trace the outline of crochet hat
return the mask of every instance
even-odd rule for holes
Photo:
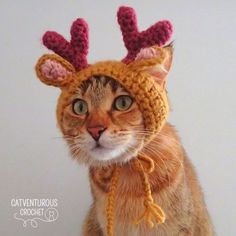
[[[155,134],[159,131],[165,122],[169,109],[164,85],[158,82],[158,78],[165,77],[168,68],[162,67],[166,62],[171,59],[170,53],[168,48],[161,48],[169,39],[172,33],[172,24],[168,21],[160,21],[148,28],[147,30],[140,32],[138,30],[135,12],[131,7],[120,7],[117,16],[118,20],[123,36],[124,43],[128,51],[126,57],[120,61],[104,61],[89,65],[86,58],[88,51],[88,26],[86,22],[80,18],[74,21],[71,28],[71,38],[70,43],[58,33],[51,31],[46,32],[43,37],[43,44],[48,48],[54,51],[57,54],[47,54],[42,56],[38,61],[36,65],[37,76],[43,83],[61,88],[62,90],[57,109],[57,117],[60,126],[63,115],[63,110],[69,101],[69,97],[73,94],[81,83],[94,75],[102,75],[110,77],[119,82],[135,99],[143,116],[145,129]],[[151,134],[146,140],[150,140]]]
[[[50,31],[46,32],[43,37],[43,44],[49,49],[57,53],[43,55],[38,61],[35,68],[38,78],[45,84],[58,87],[62,90],[57,107],[57,117],[60,128],[65,135],[62,124],[65,107],[72,102],[70,99],[82,82],[94,76],[101,75],[110,77],[119,82],[130,94],[136,101],[143,116],[145,130],[150,131],[144,142],[149,142],[162,127],[166,120],[169,110],[165,88],[165,79],[171,63],[172,57],[172,46],[163,47],[170,38],[172,33],[172,24],[168,21],[160,21],[150,27],[146,30],[141,32],[138,30],[136,16],[134,10],[129,7],[120,7],[117,16],[122,33],[125,46],[128,52],[124,59],[120,61],[104,61],[93,64],[88,64],[86,57],[88,52],[88,26],[86,22],[80,18],[74,21],[71,27],[71,38],[70,43],[58,33]],[[146,209],[143,217],[146,217],[148,223],[152,228],[153,224],[150,218],[154,217],[157,223],[162,223],[166,220],[164,213],[159,206],[154,203],[151,194],[150,186],[147,175],[154,167],[153,161],[150,158],[139,155],[133,162],[135,167],[140,173],[143,182],[145,195],[144,205]],[[112,236],[114,198],[121,166],[115,166],[115,170],[110,185],[107,208],[106,212],[107,216],[107,235]],[[142,165],[142,162],[149,163],[148,169]]]

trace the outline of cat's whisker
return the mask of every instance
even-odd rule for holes
[[[142,151],[142,148],[141,150],[137,152],[141,155],[146,155],[146,153]],[[160,166],[155,162],[156,166],[158,167],[160,171],[162,170]],[[137,151],[131,146],[130,145],[131,150],[133,148],[132,152],[130,153],[133,154],[133,151]]]
[[[80,154],[81,153],[81,149],[77,148],[75,149],[70,149],[70,151],[72,155],[75,159],[78,159],[82,157]]]
[[[166,143],[163,143],[159,144],[163,146],[163,150],[168,150],[168,152],[170,152],[174,158],[168,161],[171,161],[172,163],[174,162],[178,162],[176,163],[180,164],[181,168],[184,168],[182,160],[181,162],[179,158],[180,153],[173,152],[173,149],[166,145],[164,144]],[[156,148],[155,151],[157,151]]]
[[[165,142],[170,142],[176,144],[178,146],[180,144],[176,139],[170,138],[169,140],[169,136],[165,135],[167,136],[163,136],[159,134],[158,133],[157,138],[160,140],[155,139],[155,138],[151,140],[151,143],[158,143],[159,144],[161,140],[161,138],[165,138]]]
[[[163,164],[165,168],[168,179],[169,185],[170,187],[170,182],[169,171],[167,167],[166,162],[164,160],[166,159],[163,153],[158,150],[150,148],[148,148],[148,152],[149,150],[153,155],[157,155],[158,153],[158,160],[160,160]]]
[[[62,136],[57,136],[59,137],[50,137],[54,140],[56,139],[60,139],[64,140],[66,138]]]

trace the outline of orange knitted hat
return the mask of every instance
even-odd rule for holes
[[[145,142],[150,141],[157,132],[159,132],[166,120],[169,110],[165,88],[165,78],[169,69],[169,65],[172,58],[172,47],[161,47],[170,39],[172,32],[172,24],[168,21],[160,21],[150,27],[146,30],[141,32],[138,31],[136,16],[134,10],[129,7],[120,7],[117,16],[118,20],[123,36],[124,43],[128,51],[126,57],[120,61],[103,61],[91,65],[87,63],[86,57],[88,52],[88,27],[86,22],[80,18],[73,22],[71,29],[71,40],[69,42],[56,32],[49,31],[44,34],[43,38],[43,42],[46,47],[54,51],[57,54],[48,54],[41,56],[35,67],[38,78],[45,84],[58,87],[62,90],[57,107],[57,118],[62,132],[64,133],[62,122],[65,107],[71,102],[70,99],[82,82],[96,75],[101,75],[110,77],[119,82],[131,95],[136,101],[143,116],[145,130],[148,130],[152,135],[147,136]],[[144,203],[146,210],[144,216],[147,216],[149,225],[154,226],[150,218],[150,214],[155,215],[157,223],[162,223],[165,219],[164,213],[153,201],[147,176],[147,173],[153,169],[153,162],[147,157],[139,157],[133,163],[140,172],[146,193],[146,200]],[[118,166],[111,181],[111,186],[108,197],[107,218],[107,234],[112,236],[113,212],[112,200],[114,197],[115,191],[118,179],[119,168]],[[150,168],[146,171],[142,165],[142,161],[150,162]]]
[[[69,96],[75,92],[81,82],[89,78],[94,75],[103,75],[108,76],[118,81],[135,99],[143,115],[145,129],[151,132],[156,133],[160,130],[167,117],[169,109],[165,89],[159,82],[158,84],[156,75],[160,74],[165,75],[166,69],[162,67],[165,62],[170,57],[168,49],[161,47],[170,38],[172,31],[172,27],[169,21],[160,21],[155,24],[144,31],[138,32],[136,17],[134,10],[128,7],[120,7],[117,16],[123,36],[125,45],[128,50],[127,56],[122,61],[105,61],[90,65],[87,63],[86,56],[88,52],[88,27],[85,21],[79,18],[72,24],[71,31],[71,42],[66,41],[59,33],[49,31],[44,34],[43,39],[43,44],[57,54],[47,54],[42,56],[38,61],[36,65],[36,72],[39,79],[45,84],[60,87],[62,91],[59,101],[57,111],[57,118],[60,125],[63,115],[63,111],[68,102]]]

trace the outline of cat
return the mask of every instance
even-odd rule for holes
[[[201,188],[194,169],[184,150],[173,126],[166,121],[169,107],[166,90],[166,78],[171,66],[173,54],[173,48],[171,44],[164,47],[153,46],[141,49],[134,60],[127,65],[123,62],[113,61],[99,62],[80,71],[76,71],[74,66],[62,58],[56,55],[45,55],[40,58],[36,66],[36,71],[39,78],[43,83],[61,88],[62,92],[59,98],[57,108],[57,120],[60,128],[69,146],[72,156],[79,161],[88,165],[93,202],[84,223],[83,230],[83,236],[171,236],[186,235],[197,236],[211,236],[215,235],[212,223],[205,204]],[[140,214],[145,218],[146,222],[140,221]],[[150,217],[154,217],[157,224],[153,223]]]
[[[121,236],[165,235],[170,236],[180,235],[209,236],[214,235],[213,227],[205,205],[202,192],[193,167],[184,150],[173,126],[167,122],[151,142],[141,148],[140,144],[145,135],[142,115],[133,97],[116,81],[109,77],[100,75],[92,77],[82,83],[73,97],[73,102],[66,110],[63,122],[65,137],[69,145],[72,156],[81,162],[86,163],[90,166],[89,172],[93,198],[93,203],[85,220],[83,231],[83,236],[93,236],[106,235],[106,220],[104,212],[107,202],[107,193],[112,171],[103,167],[116,163],[123,163],[116,197],[114,235]],[[162,208],[167,216],[165,223],[151,229],[144,224],[135,225],[131,222],[143,212],[142,197],[142,184],[139,175],[130,168],[129,161],[135,157],[135,149],[152,158],[157,166],[149,176],[153,196],[155,200]]]
[[[165,45],[170,39],[173,29],[172,25],[168,20],[160,21],[143,31],[139,31],[135,11],[131,7],[121,6],[117,13],[117,19],[121,29],[124,43],[128,54],[120,61],[102,61],[90,65],[87,60],[88,48],[88,26],[85,20],[81,18],[76,19],[71,26],[71,40],[67,41],[63,36],[53,31],[47,31],[42,38],[43,44],[57,54],[46,54],[40,57],[35,67],[38,78],[44,83],[60,88],[61,92],[57,106],[57,122],[69,147],[72,156],[80,162],[88,165],[93,202],[84,223],[83,230],[83,236],[179,236],[211,236],[215,234],[204,200],[203,194],[194,169],[184,150],[173,126],[166,121],[169,111],[169,106],[166,89],[166,79],[172,63],[173,53],[173,44]]]

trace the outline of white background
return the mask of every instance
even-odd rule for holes
[[[89,63],[105,59],[121,59],[126,53],[116,19],[116,12],[119,5],[133,6],[137,12],[140,30],[142,30],[161,19],[170,19],[174,26],[175,53],[173,66],[168,79],[168,89],[173,111],[169,119],[176,127],[187,151],[197,170],[205,195],[206,201],[218,235],[225,236],[236,236],[235,221],[236,217],[235,150],[235,98],[236,80],[235,76],[236,58],[236,1],[213,0],[203,1],[178,0],[128,1],[55,0],[51,1],[0,1],[0,56],[1,60],[0,67],[0,153],[1,157],[0,172],[0,235],[11,236],[45,235],[70,236],[80,235],[82,222],[91,201],[89,185],[86,168],[80,166],[69,157],[67,148],[56,125],[55,108],[59,90],[55,88],[45,86],[36,79],[34,65],[41,54],[49,52],[41,45],[41,37],[46,30],[56,30],[68,38],[71,22],[78,17],[85,17],[90,27],[90,40]],[[55,222],[49,223],[39,222],[39,228],[22,227],[22,222],[13,219],[14,208],[9,205],[12,198],[58,198],[60,218]]]

